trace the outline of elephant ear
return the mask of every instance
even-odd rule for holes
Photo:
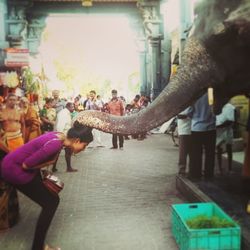
[[[224,22],[226,26],[230,26],[232,25],[238,27],[239,31],[240,34],[245,32],[249,32],[250,30],[250,2],[246,0],[245,0],[236,10],[232,11],[228,17]]]
[[[196,4],[195,11],[196,19],[195,17],[194,25],[192,31],[192,35],[193,35],[201,40],[205,43],[208,38],[214,35],[217,35],[225,32],[226,27],[225,26],[225,21],[234,13],[235,13],[241,9],[241,0],[204,0],[200,1]]]

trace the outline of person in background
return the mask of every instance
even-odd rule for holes
[[[216,120],[211,107],[208,102],[208,94],[206,93],[197,100],[194,105],[190,107],[187,113],[191,118],[191,136],[190,151],[189,174],[189,178],[196,180],[200,180],[202,176],[203,154],[203,147],[205,152],[205,157],[204,176],[205,180],[211,180],[214,176],[215,157],[216,137],[216,126],[215,122]]]
[[[97,95],[96,99],[96,103],[100,110],[103,111],[104,102],[103,101],[100,95]]]
[[[126,106],[126,100],[124,96],[120,96],[119,99],[122,101],[124,109]]]
[[[87,102],[86,101],[86,106],[85,110],[94,110],[102,112],[101,111],[102,107],[100,106],[100,102],[97,101],[96,94],[95,90],[91,90],[89,94],[89,98]],[[101,131],[97,130],[98,129],[93,129],[94,140],[93,141],[92,145],[89,147],[104,147],[103,143],[102,145],[101,135]]]
[[[137,94],[130,104],[131,104],[133,110],[138,110],[139,112],[140,108],[140,95]]]
[[[179,174],[184,174],[186,173],[187,163],[187,159],[189,155],[190,146],[191,134],[191,119],[187,114],[188,108],[186,109],[177,115],[177,124],[179,140],[179,159],[178,164],[179,170]]]
[[[131,115],[131,112],[132,108],[131,104],[127,104],[125,107],[125,111],[124,115],[127,116]],[[126,140],[130,140],[129,135],[124,135],[124,139]]]
[[[4,107],[4,99],[1,95],[0,97],[0,111],[2,111]]]
[[[24,137],[25,143],[41,135],[41,128],[40,130],[41,122],[37,112],[29,102],[29,101],[26,97],[22,97],[20,100],[20,101],[19,105],[24,115],[25,125],[25,135]]]
[[[148,104],[149,104],[147,99],[144,97],[146,96],[142,96],[140,100],[140,110],[142,110],[146,108],[147,108]],[[145,132],[141,134],[138,134],[138,136],[137,140],[142,140],[146,139],[147,132]]]
[[[0,115],[0,119],[2,131],[2,138],[10,151],[14,151],[15,150],[19,147],[24,144],[25,130],[25,123],[24,116],[22,112],[16,108],[17,102],[17,98],[15,94],[12,93],[7,96],[6,103],[6,107],[1,110]]]
[[[221,173],[223,173],[222,166],[222,157],[223,147],[225,146],[228,157],[228,168],[230,172],[232,169],[232,154],[233,134],[233,125],[235,121],[235,117],[236,111],[235,107],[232,104],[228,103],[223,106],[222,111],[219,115],[216,116],[216,139],[217,159],[219,168]]]
[[[60,111],[64,108],[65,108],[65,104],[66,104],[64,100],[65,99],[60,99],[59,94],[60,96],[60,91],[58,90],[53,90],[52,92],[53,102],[54,106],[53,106],[55,109],[57,114]]]
[[[80,103],[79,99],[80,101],[79,96],[76,96],[74,99],[74,110],[77,112],[81,111],[79,109]]]
[[[82,100],[82,104],[85,111],[86,109],[86,108],[88,101],[90,97],[90,96],[89,92],[87,95],[86,93],[86,98],[83,102]]]
[[[130,104],[131,106],[131,114],[135,114],[135,113],[139,112],[141,107],[140,106],[139,99],[140,101],[140,96],[141,95],[137,94]],[[138,134],[133,134],[131,137],[134,139],[138,139]]]
[[[53,107],[53,99],[51,98],[46,98],[44,107],[43,108],[40,112],[40,118],[42,122],[41,128],[43,133],[46,132],[53,131],[56,119],[56,111]]]
[[[124,108],[123,103],[119,98],[118,100],[117,94],[117,90],[112,90],[111,92],[112,96],[111,100],[108,104],[108,110],[110,114],[118,116],[123,116],[124,114]],[[124,139],[123,135],[112,134],[112,141],[113,147],[112,145],[111,149],[117,149],[118,147],[117,140],[117,136],[119,139],[119,147],[121,150],[123,149]]]
[[[63,133],[53,132],[46,133],[25,144],[14,151],[9,153],[2,159],[1,170],[1,178],[8,183],[12,185],[42,208],[36,226],[32,246],[32,250],[57,250],[60,248],[55,248],[45,245],[45,241],[46,235],[60,201],[59,196],[51,193],[44,184],[41,176],[39,167],[47,165],[58,155],[63,147],[69,147],[74,153],[78,153],[84,150],[89,143],[93,140],[91,129],[88,127],[75,123],[73,127],[69,129],[66,137]]]
[[[72,120],[72,116],[71,115],[74,110],[74,104],[70,102],[69,101],[66,105],[66,107],[57,114],[57,117],[55,125],[55,131],[60,132],[66,135],[68,131],[71,127]],[[67,147],[64,148],[65,152],[65,157],[67,170],[65,171],[70,172],[76,172],[77,170],[72,167],[71,164],[72,153],[71,148]],[[57,170],[57,168],[56,168],[58,157],[53,165],[52,170],[54,172],[58,171]]]

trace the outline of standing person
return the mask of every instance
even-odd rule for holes
[[[3,133],[2,137],[7,146],[10,152],[11,151],[12,151],[24,144],[25,130],[25,125],[24,116],[22,112],[16,108],[17,103],[17,99],[16,95],[11,93],[7,97],[6,103],[6,107],[2,109],[0,113],[0,117],[1,127],[3,131]]]
[[[108,104],[108,109],[110,114],[119,116],[123,116],[124,114],[124,108],[123,103],[122,101],[118,99],[117,94],[117,90],[111,90],[112,98],[110,102]],[[110,148],[113,149],[117,149],[118,147],[117,140],[117,136],[119,139],[119,147],[121,150],[123,149],[124,139],[123,135],[112,134],[112,141],[113,147]]]
[[[52,93],[54,107],[56,111],[56,113],[57,113],[63,109],[64,107],[65,109],[65,101],[62,99],[60,99],[60,91],[58,90],[53,90]]]
[[[85,110],[96,110],[101,112],[100,102],[97,101],[96,94],[95,90],[91,90],[89,94],[89,97],[86,103],[86,107]],[[105,147],[102,144],[101,135],[101,131],[97,130],[98,129],[93,129],[94,140],[93,141],[93,147]]]
[[[134,109],[138,109],[139,111],[140,107],[140,100],[141,96],[138,94],[137,94],[130,104],[131,104],[133,110]]]
[[[89,92],[86,96],[86,99],[82,100],[83,109],[85,110],[87,105],[87,103],[90,97],[90,96]]]
[[[179,170],[179,174],[185,174],[186,172],[187,163],[187,159],[189,155],[190,148],[191,128],[191,118],[185,113],[189,110],[187,109],[185,109],[185,110],[178,114],[177,117],[177,124],[179,140],[179,159],[178,164]]]
[[[192,119],[191,122],[191,136],[190,155],[189,174],[189,178],[199,180],[202,176],[202,163],[203,149],[204,147],[205,155],[204,178],[208,180],[213,178],[214,174],[215,158],[216,134],[215,116],[212,111],[212,107],[208,104],[208,94],[206,93],[197,100],[193,106],[189,108],[189,113]]]
[[[69,102],[66,104],[66,108],[65,108],[58,113],[55,125],[55,131],[60,132],[66,135],[68,131],[71,127],[72,119],[72,113],[74,110],[74,104]],[[65,152],[65,157],[67,168],[66,172],[75,172],[78,170],[71,167],[71,161],[72,153],[71,148],[67,147],[64,148]],[[56,166],[58,158],[57,159],[53,165],[52,170],[54,172],[58,171],[57,170]]]
[[[235,121],[235,114],[236,110],[234,106],[232,104],[228,103],[223,106],[222,111],[219,115],[216,116],[216,139],[217,159],[219,168],[221,173],[223,172],[222,169],[222,159],[223,145],[227,146],[226,147],[226,151],[228,156],[228,168],[230,172],[232,169],[232,154],[233,134],[233,125]]]
[[[93,140],[91,129],[88,127],[75,123],[73,128],[69,129],[66,137],[63,133],[53,132],[49,132],[38,137],[22,146],[16,150],[8,154],[3,158],[1,166],[1,175],[4,180],[17,188],[21,192],[43,208],[42,209],[37,222],[31,250],[55,250],[60,248],[53,248],[45,245],[44,243],[48,229],[50,225],[59,204],[59,196],[51,193],[43,183],[38,167],[47,164],[56,157],[63,147],[69,147],[74,153],[78,153],[84,150],[89,143]]]
[[[145,96],[142,96],[140,104],[140,110],[142,110],[146,108],[147,108],[148,104],[149,104],[147,98],[146,100]],[[146,139],[147,133],[148,132],[144,132],[146,133],[138,134],[138,136],[137,140],[140,140],[138,141]]]
[[[103,111],[104,105],[104,103],[100,95],[97,95],[96,102],[97,106],[99,107],[100,111]]]
[[[20,100],[20,104],[19,104],[22,111],[23,111],[25,123],[25,143],[41,135],[41,127],[40,129],[41,122],[37,112],[29,102],[29,101],[26,97],[22,97]]]
[[[51,131],[55,130],[54,129],[54,127],[56,119],[56,111],[53,107],[53,99],[51,98],[46,98],[45,100],[45,104],[42,110],[40,110],[40,118],[42,122],[41,128],[42,132],[43,133]]]

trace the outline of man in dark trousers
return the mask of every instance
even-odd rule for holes
[[[112,93],[112,98],[110,102],[108,104],[108,112],[113,115],[122,116],[124,115],[124,108],[122,100],[120,100],[117,96],[117,90],[112,90],[111,95]],[[118,147],[117,140],[117,136],[119,139],[119,147],[121,150],[123,149],[124,139],[123,135],[112,134],[112,141],[113,147],[110,148],[113,149],[117,149]]]

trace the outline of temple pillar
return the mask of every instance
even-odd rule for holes
[[[27,45],[29,49],[31,55],[33,56],[39,53],[39,48],[41,40],[42,33],[45,27],[46,26],[45,21],[46,16],[33,16],[29,15],[28,18],[28,26],[27,41]]]
[[[192,25],[192,7],[191,0],[179,0],[180,12],[180,21],[179,36],[180,40],[179,41],[179,62],[181,62],[181,60],[186,39],[187,39],[189,31]]]
[[[5,21],[7,14],[7,1],[5,0],[0,0],[0,49],[2,49],[8,47],[8,42],[6,40],[6,28]]]
[[[160,80],[160,43],[158,39],[152,39],[152,37],[149,41],[150,50],[151,64],[151,90],[150,95],[152,100],[153,100],[158,96],[161,91]]]
[[[161,3],[162,27],[163,33],[163,38],[161,42],[161,90],[163,90],[166,86],[168,84],[171,72],[171,53],[172,49],[171,42],[171,38],[168,29],[166,28],[167,26],[167,18],[166,1],[165,1]]]
[[[27,30],[28,22],[26,18],[26,12],[27,8],[31,5],[30,1],[22,1],[15,0],[11,1],[8,1],[8,16],[6,21],[8,33],[7,31],[7,40],[9,41],[10,47],[19,48],[27,48],[26,37],[27,39]]]
[[[159,7],[160,7],[159,2],[154,0],[150,1],[144,1],[142,0],[138,2],[138,7],[141,12],[143,19],[143,23],[146,37],[148,42],[147,43],[148,50],[147,61],[149,63],[147,69],[149,71],[147,75],[149,76],[147,80],[147,92],[149,92],[152,100],[157,97],[161,90],[161,48],[161,41],[163,36],[160,29],[161,21],[159,17],[160,16]]]
[[[142,38],[141,38],[139,42],[139,50],[140,68],[140,94],[143,95],[147,95],[147,76],[146,59],[146,40]]]

